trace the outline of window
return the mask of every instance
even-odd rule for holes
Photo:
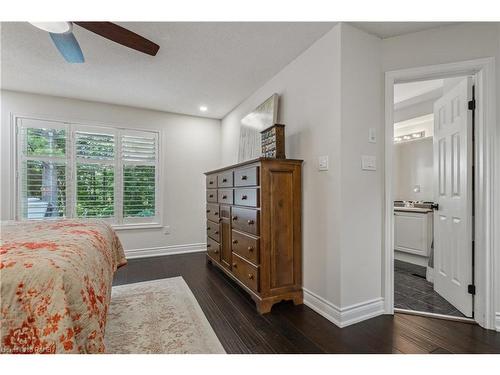
[[[50,121],[22,118],[17,119],[18,148],[18,166],[19,218],[24,219],[41,219],[59,217],[101,218],[116,224],[126,224],[157,223],[159,219],[157,203],[158,180],[158,133],[106,127],[94,127]]]

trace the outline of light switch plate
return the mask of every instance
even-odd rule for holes
[[[362,170],[373,171],[377,170],[376,169],[376,157],[374,156],[366,155],[362,155],[361,159],[361,166]]]
[[[329,168],[329,162],[327,154],[326,156],[319,156],[318,159],[318,170],[321,171],[327,171]]]
[[[369,128],[369,133],[368,142],[371,143],[376,143],[376,129],[374,128]]]
[[[170,234],[170,226],[167,225],[163,227],[163,234],[168,235]]]

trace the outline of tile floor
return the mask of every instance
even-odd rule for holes
[[[401,261],[395,260],[395,272],[394,276],[395,292],[395,307],[404,309],[441,314],[460,317],[464,317],[464,315],[437,293],[433,290],[433,284],[426,280],[426,268],[421,266],[416,265]]]

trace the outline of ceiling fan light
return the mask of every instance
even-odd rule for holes
[[[72,31],[72,23],[70,22],[30,22],[32,25],[40,29],[51,33],[58,34],[67,33]]]

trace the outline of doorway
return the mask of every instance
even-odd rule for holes
[[[444,316],[453,316],[460,319],[472,319],[485,328],[495,329],[494,296],[494,266],[493,262],[495,231],[493,218],[499,214],[494,204],[494,152],[496,143],[494,73],[494,58],[476,60],[386,72],[385,200],[384,259],[384,301],[386,313],[393,314],[397,303],[395,283],[400,281],[400,275],[409,275],[427,283],[429,295],[425,301],[437,301],[439,296],[449,304],[446,312],[443,305],[437,312],[422,312]],[[407,181],[406,186],[414,195],[408,194],[408,198],[396,199],[396,188],[394,184],[395,152],[395,140],[394,125],[408,120],[432,123],[437,129],[432,131],[432,199],[424,199],[424,192],[429,193],[429,187],[415,181]],[[432,112],[411,118],[397,118],[394,105],[395,85],[439,81],[442,94],[445,86],[453,92],[434,99]],[[400,134],[402,142],[428,138],[425,134],[404,123],[408,134]],[[469,111],[472,100],[472,86],[475,86],[476,107]],[[409,217],[395,218],[395,206]],[[426,210],[427,220],[418,219],[414,216]],[[396,255],[396,244],[401,254]],[[460,115],[464,109],[468,116]],[[429,139],[426,147],[429,155]],[[404,238],[409,233],[411,238]],[[420,258],[420,263],[413,261]]]
[[[400,83],[394,85],[394,158],[393,169],[394,221],[394,306],[397,311],[424,313],[448,317],[473,318],[473,291],[474,279],[472,231],[473,205],[473,162],[474,76],[459,76],[450,78]]]

